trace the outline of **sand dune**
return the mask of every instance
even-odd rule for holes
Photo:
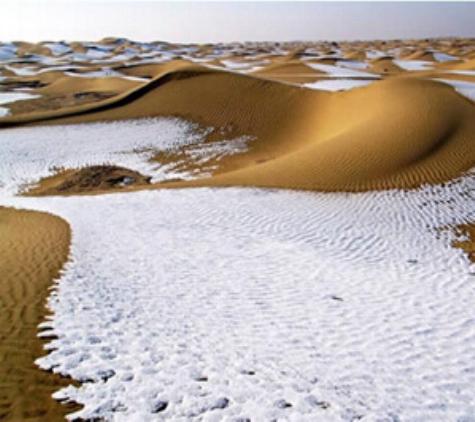
[[[0,420],[13,422],[21,420],[38,421],[49,421],[62,420],[65,414],[78,408],[73,406],[65,406],[52,399],[52,392],[71,383],[66,380],[39,370],[33,363],[36,358],[45,354],[43,348],[44,342],[37,337],[38,324],[43,321],[46,312],[45,305],[51,283],[57,276],[68,255],[70,236],[69,226],[64,220],[45,213],[14,210],[0,207],[0,290],[0,339]]]
[[[475,57],[464,61],[460,61],[455,63],[446,62],[439,65],[439,68],[444,68],[456,70],[475,70]]]
[[[152,78],[164,73],[181,69],[191,65],[192,63],[186,60],[172,60],[167,62],[161,63],[153,63],[132,65],[122,66],[115,68],[122,73],[129,76],[133,76],[145,78],[145,77]]]
[[[41,55],[49,55],[51,52],[47,47],[43,45],[38,43],[39,44],[24,42],[17,42],[15,43],[18,49],[16,54],[20,57],[36,54]]]
[[[260,70],[255,71],[252,74],[268,79],[273,80],[294,83],[300,83],[298,82],[307,83],[312,82],[320,79],[326,73],[311,68],[311,67],[300,61],[286,61],[284,62],[276,62]]]
[[[190,134],[186,132],[172,153],[144,144],[152,160],[144,168],[159,164],[164,168],[180,160],[182,174],[192,170],[207,177],[150,184],[150,178],[138,169],[106,166],[78,154],[69,161],[75,164],[62,170],[42,181],[29,195],[81,194],[152,189],[210,186],[250,186],[325,191],[363,191],[396,188],[406,189],[453,180],[475,165],[475,108],[473,102],[456,92],[453,87],[431,79],[473,82],[475,68],[472,44],[461,40],[402,41],[346,43],[223,45],[188,46],[157,43],[150,45],[110,37],[96,43],[45,44],[16,43],[18,57],[2,70],[1,85],[9,89],[27,89],[41,98],[9,104],[10,115],[0,119],[0,128],[22,125],[56,125],[173,116],[193,122],[203,135],[199,145],[189,145]],[[68,382],[36,370],[32,362],[41,352],[41,342],[35,337],[37,325],[45,314],[43,306],[50,285],[67,257],[70,239],[69,229],[65,221],[47,214],[0,208],[0,274],[7,275],[0,282],[0,292],[6,312],[0,312],[2,337],[0,385],[0,419],[56,420],[70,410],[51,401],[50,394]],[[307,89],[302,84],[322,80],[339,83],[343,77],[313,68],[311,63],[358,71],[371,73],[371,85],[344,92],[329,92]],[[242,139],[253,139],[236,153],[217,155],[203,165],[203,150],[221,145],[230,138],[242,146]],[[463,249],[474,259],[474,225],[462,224],[457,227],[467,238],[451,244]],[[407,216],[421,215],[421,222],[432,222],[430,215],[405,198],[406,193],[399,192],[401,203],[408,204]],[[110,148],[109,142],[118,148],[117,137],[102,142],[104,157],[125,152]],[[342,226],[342,247],[359,256],[361,251],[347,245],[347,227]],[[17,198],[48,208],[51,198]],[[437,211],[440,191],[451,191],[450,186],[435,187],[433,205]],[[59,146],[49,156],[51,167],[56,169],[52,157],[65,159]],[[269,232],[282,228],[289,219],[287,214],[282,222],[268,225]],[[383,192],[390,214],[394,196]],[[75,125],[75,136],[88,136],[88,131]],[[143,196],[161,195],[166,199],[171,192],[144,192]],[[152,79],[148,82],[126,79],[120,75]],[[263,213],[259,208],[248,221],[256,221]],[[241,74],[255,65],[263,67],[247,75]],[[74,63],[79,69],[53,69]],[[456,198],[466,206],[465,190]],[[124,162],[137,164],[132,156],[125,156]],[[111,207],[104,203],[103,215],[109,215]],[[317,209],[328,203],[322,194]],[[213,226],[216,222],[211,212],[205,211]],[[370,229],[367,243],[375,247]],[[404,59],[405,68],[398,66],[396,59]],[[194,223],[196,216],[191,210],[188,218]],[[340,258],[341,247],[337,245],[334,253]],[[107,70],[120,73],[102,77]],[[307,240],[308,229],[298,235]],[[201,190],[186,194],[199,197]],[[213,199],[205,193],[203,203]],[[464,217],[472,215],[468,206]],[[164,207],[164,218],[171,214]],[[65,126],[54,127],[61,133]],[[103,157],[95,151],[95,160]]]
[[[366,55],[364,51],[358,50],[351,50],[344,54],[345,59],[354,60],[362,61],[366,59]]]
[[[102,92],[108,92],[116,94],[129,90],[142,84],[140,81],[135,81],[118,77],[98,78],[80,78],[66,75],[61,75],[57,75],[51,83],[44,87],[37,89],[36,92],[46,95],[58,95],[66,93]]]
[[[393,58],[389,56],[382,56],[384,57],[373,59],[370,63],[370,70],[379,74],[398,74],[406,70],[402,69],[393,62]]]
[[[460,96],[450,87],[437,82],[408,78],[387,79],[357,90],[332,94],[307,90],[261,79],[193,66],[159,76],[149,83],[110,100],[106,100],[94,106],[81,106],[69,112],[41,113],[3,119],[10,123],[49,119],[52,124],[172,115],[190,119],[204,126],[227,127],[233,136],[250,135],[258,138],[248,153],[223,160],[217,175],[209,179],[190,182],[192,186],[217,185],[250,185],[325,190],[359,190],[415,187],[425,183],[432,183],[449,180],[467,170],[474,164],[473,134],[475,129],[475,110],[472,103]]]
[[[434,57],[433,53],[428,51],[423,50],[421,51],[417,51],[409,54],[402,57],[406,60],[416,60],[431,61],[435,62],[436,60]]]

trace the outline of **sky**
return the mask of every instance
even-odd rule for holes
[[[307,2],[169,2],[130,0],[0,0],[0,41],[24,40],[29,41],[56,40],[97,40],[107,36],[120,36],[140,41],[201,42],[319,40],[337,40],[413,38],[452,36],[475,37],[475,3],[465,2]]]

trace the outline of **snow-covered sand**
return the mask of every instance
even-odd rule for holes
[[[354,69],[354,68],[339,66],[317,63],[313,63],[307,62],[306,64],[312,68],[326,73],[331,77],[340,78],[375,78],[377,79],[381,77],[375,74]]]
[[[51,176],[60,168],[76,168],[94,165],[113,164],[131,169],[152,177],[153,182],[175,178],[190,179],[200,174],[176,170],[173,165],[164,166],[150,160],[158,151],[173,151],[180,147],[187,146],[186,157],[196,163],[204,165],[209,160],[246,151],[248,138],[239,138],[212,144],[202,144],[206,131],[197,131],[197,127],[183,120],[168,118],[154,119],[146,119],[101,123],[12,129],[4,130],[0,133],[2,160],[0,175],[0,186],[3,191],[14,195],[20,187],[37,182],[41,178]]]
[[[458,58],[452,55],[440,52],[434,52],[433,55],[436,61],[441,62],[454,61]]]
[[[418,71],[429,70],[433,68],[433,63],[428,61],[420,60],[393,60],[394,63],[401,68],[405,70],[412,71]]]
[[[451,70],[446,72],[456,74],[470,76],[475,76],[475,70]]]
[[[303,86],[311,89],[331,91],[348,90],[355,88],[366,86],[376,81],[373,79],[370,80],[354,79],[330,79],[326,80],[321,80],[316,82],[304,84]]]
[[[368,63],[362,61],[350,60],[341,60],[336,62],[336,65],[339,66],[347,68],[359,70],[366,69],[369,67]]]
[[[6,104],[18,101],[35,99],[40,97],[40,95],[26,93],[24,92],[0,92],[0,104]]]
[[[102,70],[98,71],[84,72],[80,73],[76,72],[64,72],[67,76],[87,78],[98,78],[117,77],[129,80],[144,82],[150,80],[146,78],[135,77],[126,75],[114,70],[105,68]]]
[[[444,83],[453,87],[458,93],[475,102],[475,82],[471,82],[449,79],[435,78],[434,80]]]
[[[27,152],[18,141],[3,147],[16,130],[34,138],[36,127],[0,132],[0,180],[5,187],[0,192],[0,204],[48,211],[66,218],[73,231],[71,258],[49,302],[55,316],[42,325],[44,335],[58,335],[50,344],[51,353],[38,361],[40,366],[90,382],[58,392],[57,398],[70,398],[86,406],[74,416],[123,421],[177,420],[234,421],[240,420],[339,421],[367,420],[468,421],[475,413],[473,389],[475,382],[475,269],[462,252],[449,246],[454,234],[441,228],[474,220],[475,177],[471,174],[453,183],[408,192],[396,191],[356,194],[327,194],[239,188],[154,191],[85,197],[22,198],[11,195],[23,179],[14,175],[29,172],[31,178],[43,176],[50,164],[51,146]],[[171,142],[167,133],[174,133],[175,143],[186,143],[187,129],[181,121],[165,120],[163,142]],[[50,140],[60,146],[71,127],[63,126]],[[126,126],[108,126],[111,138],[119,139]],[[65,147],[63,158],[67,164],[73,161]],[[47,140],[41,137],[34,140],[43,145]],[[114,163],[118,156],[111,153],[108,157]]]
[[[35,99],[40,97],[40,95],[26,93],[24,92],[0,92],[0,105],[9,104],[18,101]],[[0,117],[6,116],[10,114],[9,108],[7,107],[0,106]]]

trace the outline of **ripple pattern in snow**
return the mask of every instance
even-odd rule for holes
[[[361,417],[370,420],[452,420],[474,414],[475,350],[475,322],[472,309],[475,302],[475,273],[464,254],[450,247],[450,236],[433,228],[474,219],[473,195],[475,184],[471,177],[450,188],[438,187],[417,192],[390,192],[374,194],[315,194],[245,189],[159,191],[74,198],[14,198],[13,204],[52,212],[69,220],[73,230],[72,258],[49,302],[55,317],[43,324],[43,335],[58,335],[49,345],[51,353],[38,361],[40,366],[88,383],[60,391],[55,397],[85,403],[85,409],[74,415],[87,418],[100,417],[115,421],[154,420],[157,412],[172,420],[235,420],[248,417],[253,420],[348,421]]]

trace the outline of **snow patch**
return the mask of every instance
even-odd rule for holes
[[[361,78],[379,78],[379,76],[371,73],[365,72],[359,70],[348,68],[344,68],[340,66],[336,66],[325,64],[307,62],[306,64],[312,68],[316,70],[322,71],[326,73],[331,77],[352,78],[360,77]]]
[[[444,53],[438,52],[433,52],[433,55],[436,61],[440,62],[444,62],[458,60],[455,56]]]
[[[398,60],[396,59],[392,61],[396,64],[396,65],[405,70],[412,71],[418,71],[429,70],[433,68],[433,63],[428,61],[418,60]]]
[[[5,193],[15,194],[19,188],[36,182],[42,178],[55,174],[58,169],[71,168],[105,164],[122,166],[152,177],[152,182],[178,178],[188,179],[198,177],[201,173],[174,170],[173,164],[163,165],[149,160],[158,152],[174,150],[181,147],[189,146],[190,159],[199,154],[198,164],[245,151],[248,138],[238,138],[214,143],[202,144],[206,132],[197,131],[197,127],[183,120],[168,118],[160,118],[59,126],[48,126],[29,128],[4,129],[0,133],[0,145],[2,156],[0,171],[0,185]]]
[[[470,100],[475,102],[475,82],[470,82],[448,79],[442,79],[436,78],[432,80],[435,80],[444,83],[451,86],[459,93]]]
[[[327,80],[322,80],[311,83],[304,84],[303,86],[307,88],[318,90],[333,91],[348,90],[359,87],[366,86],[376,81],[374,79],[370,80],[350,79],[329,79]]]
[[[34,94],[30,94],[23,92],[0,92],[0,104],[7,104],[12,103],[18,101],[29,100],[41,97],[42,96]]]

